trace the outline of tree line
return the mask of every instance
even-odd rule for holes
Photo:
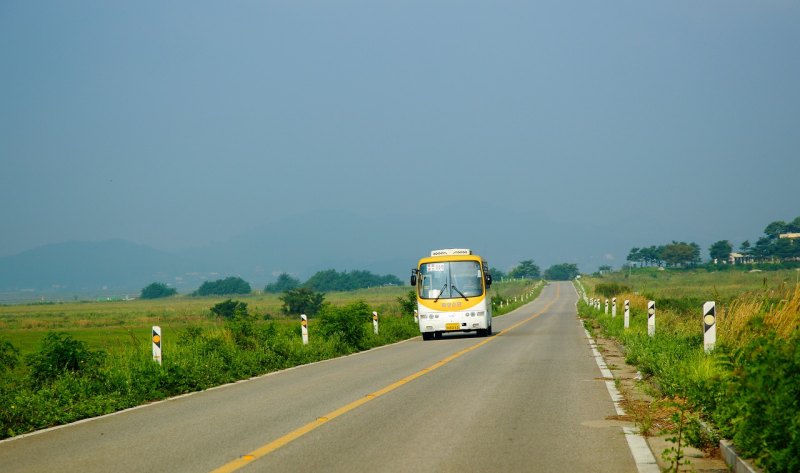
[[[339,272],[332,269],[317,272],[304,283],[286,273],[282,273],[275,282],[267,284],[264,288],[264,292],[271,293],[281,293],[302,287],[313,291],[328,292],[349,291],[371,287],[391,285],[402,285],[401,281],[394,275],[376,275],[368,271],[357,270]],[[226,295],[235,295],[248,294],[252,292],[252,287],[248,282],[239,277],[232,276],[227,278],[204,282],[197,290],[192,293],[193,296]],[[143,299],[155,299],[176,295],[177,291],[160,282],[155,282],[142,289],[140,296]]]
[[[739,252],[742,256],[744,262],[777,262],[800,261],[800,238],[792,234],[800,234],[800,216],[789,222],[775,221],[767,225],[764,230],[764,235],[758,239],[753,246],[748,239],[739,245]],[[699,245],[693,242],[689,243],[673,241],[669,244],[631,249],[627,257],[627,261],[634,265],[645,266],[690,267],[702,264],[701,250]],[[708,253],[711,261],[717,263],[726,263],[734,252],[734,245],[728,240],[720,240],[710,245]]]
[[[550,280],[569,280],[580,274],[576,264],[570,263],[566,263],[556,264],[549,267],[542,273],[540,267],[532,260],[523,260],[516,266],[507,273],[493,267],[490,270],[493,280],[499,281],[505,278],[518,279],[538,279],[542,278]]]

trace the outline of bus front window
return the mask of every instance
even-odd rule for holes
[[[419,286],[419,296],[424,299],[444,299],[479,296],[483,293],[481,268],[479,263],[474,261],[459,261],[455,262],[426,263],[420,266],[419,272],[421,279]]]

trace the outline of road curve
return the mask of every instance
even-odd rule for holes
[[[570,283],[551,283],[535,301],[494,320],[495,335],[488,338],[458,335],[432,341],[413,340],[351,356],[309,365],[0,443],[0,472],[81,472],[342,471],[437,471],[637,472],[621,426],[606,419],[616,413],[575,312],[576,294]]]

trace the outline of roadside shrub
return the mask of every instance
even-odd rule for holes
[[[7,371],[12,371],[17,366],[19,355],[19,350],[12,345],[11,341],[0,339],[0,375],[3,375]]]
[[[75,340],[70,336],[64,333],[50,332],[43,339],[41,348],[39,352],[26,356],[26,362],[31,367],[30,378],[35,386],[41,386],[56,379],[63,374],[69,372],[77,373],[88,372],[96,369],[104,356],[103,352],[89,350],[85,342]]]
[[[355,350],[360,350],[366,348],[365,339],[367,335],[366,324],[371,318],[371,310],[364,301],[359,301],[343,306],[325,306],[319,321],[319,332],[325,337],[338,337],[348,347]]]
[[[725,420],[736,429],[732,440],[743,455],[756,458],[758,464],[769,472],[800,472],[800,403],[800,330],[788,339],[783,339],[773,334],[755,339],[742,349],[736,351],[734,357],[737,367],[734,373],[728,398],[732,405]]]
[[[417,311],[417,304],[416,293],[414,290],[410,290],[403,296],[397,297],[397,301],[400,307],[400,313],[403,315],[409,315],[413,314],[416,309]]]

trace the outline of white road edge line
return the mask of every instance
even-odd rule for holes
[[[645,438],[641,435],[635,427],[622,427],[625,437],[639,473],[660,473],[661,471],[653,454],[649,447]],[[597,344],[579,318],[579,323],[583,329],[595,360],[601,372],[602,376],[606,379],[605,384],[612,400],[616,411],[618,415],[625,415],[624,408],[619,403],[624,399],[616,387],[613,376],[604,359],[597,348]],[[577,313],[577,301],[576,303],[576,315]]]

